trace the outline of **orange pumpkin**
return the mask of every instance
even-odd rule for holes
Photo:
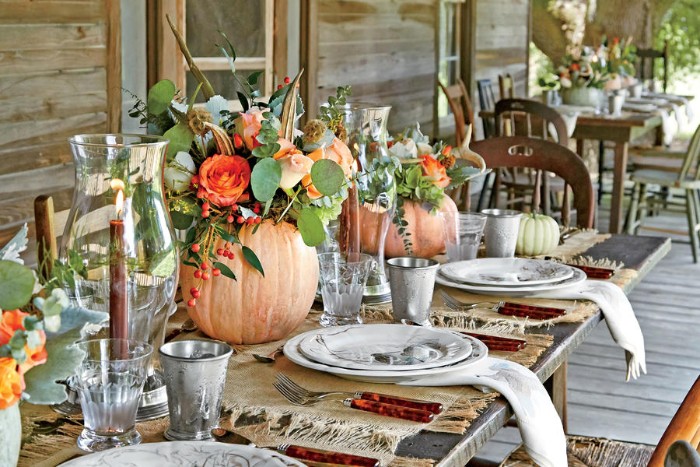
[[[313,303],[316,291],[319,272],[316,249],[305,245],[297,228],[286,222],[276,224],[270,219],[261,222],[257,231],[253,234],[253,226],[244,226],[239,233],[240,242],[254,251],[258,257],[265,273],[265,278],[244,260],[240,245],[233,245],[234,259],[220,258],[221,262],[227,265],[236,275],[237,281],[221,276],[203,281],[200,288],[201,296],[196,301],[196,305],[188,309],[189,316],[206,335],[233,344],[254,344],[278,340],[287,336],[304,321]],[[190,289],[201,282],[193,277],[194,267],[182,266],[180,281],[185,302],[191,298]],[[213,249],[224,247],[221,239]]]
[[[409,234],[408,238],[412,246],[412,255],[418,257],[429,258],[444,252],[445,248],[443,219],[439,212],[457,212],[457,206],[449,196],[444,196],[440,207],[435,214],[430,214],[431,204],[407,200],[403,200],[404,218],[408,225],[406,229]],[[377,224],[379,215],[363,207],[361,211],[361,223],[362,227],[361,238],[365,251],[376,253],[377,247],[374,241],[375,236],[368,228]],[[401,237],[395,224],[391,222],[385,243],[385,257],[390,258],[408,255]]]

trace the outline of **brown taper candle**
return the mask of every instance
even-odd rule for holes
[[[124,224],[121,215],[123,207],[123,191],[119,190],[117,194],[116,206],[118,219],[110,220],[110,300],[109,304],[110,308],[110,338],[117,338],[128,339],[128,306],[127,283],[127,268],[124,238]]]

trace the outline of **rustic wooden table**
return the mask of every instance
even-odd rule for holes
[[[475,456],[479,448],[498,432],[513,414],[503,397],[494,401],[473,423],[466,433],[462,435],[426,432],[422,432],[401,442],[396,453],[400,456],[410,456],[435,459],[438,466],[464,466],[469,459]],[[542,381],[559,388],[553,391],[555,404],[563,408],[565,418],[565,387],[560,386],[565,383],[566,359],[586,338],[603,318],[600,311],[583,322],[571,324],[558,324],[548,330],[536,329],[537,333],[548,332],[554,337],[554,343],[541,356],[532,369]],[[614,235],[608,239],[592,247],[583,254],[598,259],[608,259],[623,262],[626,267],[638,271],[637,277],[624,288],[627,295],[671,249],[671,242],[669,238]]]

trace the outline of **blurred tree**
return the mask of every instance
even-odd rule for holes
[[[668,39],[670,56],[669,63],[669,79],[672,83],[687,74],[700,74],[700,2],[696,0],[677,0],[667,13],[656,37],[655,46],[659,48],[663,47],[664,41]]]

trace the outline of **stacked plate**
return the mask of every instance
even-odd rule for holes
[[[586,274],[578,268],[550,261],[533,259],[513,258],[480,258],[478,259],[448,263],[441,266],[436,280],[439,284],[464,290],[472,293],[503,296],[527,296],[568,287],[578,284],[586,279]]]
[[[283,348],[285,356],[300,366],[329,373],[348,379],[381,383],[393,383],[410,380],[419,377],[453,371],[474,363],[486,357],[488,352],[486,346],[477,339],[447,330],[397,324],[368,324],[332,327],[312,330],[290,339]]]

